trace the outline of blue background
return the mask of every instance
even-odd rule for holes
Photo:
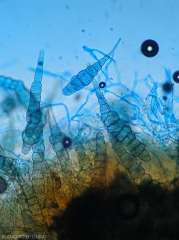
[[[96,48],[108,54],[120,36],[122,40],[115,53],[114,57],[117,61],[121,75],[122,81],[127,85],[132,84],[134,77],[134,71],[138,71],[140,78],[144,78],[147,74],[151,74],[156,81],[163,81],[165,77],[164,71],[164,67],[170,68],[172,72],[178,69],[179,61],[178,57],[179,47],[178,23],[179,21],[179,5],[178,0],[163,0],[139,1],[128,0],[124,1],[120,0],[80,0],[71,1],[53,0],[49,1],[45,0],[15,0],[0,1],[0,74],[24,81],[25,85],[29,88],[35,74],[27,69],[30,67],[35,68],[39,50],[45,49],[45,58],[44,69],[54,73],[61,73],[68,70],[73,76],[86,67],[86,63],[93,63],[94,61],[88,53],[81,48],[85,45],[91,48]],[[160,48],[159,54],[154,58],[149,59],[143,56],[140,51],[140,46],[143,41],[150,38],[156,40]],[[46,86],[51,87],[50,83],[44,81]],[[44,88],[43,95],[48,94]],[[60,88],[58,93],[61,94]]]

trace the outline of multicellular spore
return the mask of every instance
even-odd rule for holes
[[[89,85],[92,81],[93,79],[98,73],[106,62],[114,53],[114,52],[118,45],[121,40],[121,37],[117,42],[113,48],[109,53],[99,60],[92,65],[89,66],[85,69],[81,71],[76,75],[72,77],[71,81],[67,84],[63,90],[63,94],[68,96],[80,90],[85,86]]]
[[[42,49],[39,55],[38,63],[34,79],[34,81],[31,86],[30,93],[30,97],[27,114],[26,115],[27,125],[22,135],[23,141],[22,153],[27,154],[32,146],[32,145],[38,143],[38,142],[41,137],[43,125],[42,122],[42,113],[40,107],[41,97],[42,85],[41,80],[42,82],[43,66],[43,57],[44,53]]]
[[[0,226],[0,234],[28,235],[30,240],[34,235],[43,236],[50,240],[65,239],[81,240],[134,239],[154,239],[166,237],[175,240],[173,232],[178,233],[179,215],[179,162],[177,105],[179,100],[176,89],[177,77],[177,70],[173,75],[173,84],[171,70],[164,68],[166,78],[160,83],[156,81],[149,75],[143,79],[138,79],[138,71],[135,72],[133,84],[131,90],[122,83],[118,67],[113,55],[121,39],[119,39],[110,53],[106,54],[96,49],[83,48],[97,61],[73,77],[63,90],[59,88],[59,93],[68,96],[84,88],[89,92],[85,95],[81,95],[72,111],[67,103],[60,102],[56,103],[50,102],[50,95],[47,104],[42,96],[44,52],[40,50],[34,81],[28,91],[23,82],[0,76],[0,86],[3,93],[0,99],[1,103],[0,117],[4,122],[4,115],[13,121],[18,109],[26,111],[26,125],[23,130],[21,141],[14,133],[14,126],[4,129],[6,137],[13,136],[7,149],[6,139],[2,137],[0,149],[0,207],[1,211]],[[146,86],[145,98],[137,91],[139,86]],[[155,42],[150,42],[155,51],[148,49],[152,57],[157,54]],[[66,116],[61,117],[62,111],[56,110],[56,106],[64,106]],[[110,67],[114,70],[113,79],[110,75]],[[99,60],[95,52],[104,56]],[[16,145],[22,145],[22,150],[16,149]],[[152,227],[154,229],[153,233],[149,233]],[[125,231],[130,228],[130,233]],[[25,118],[21,117],[24,123]],[[114,73],[116,77],[114,82]]]

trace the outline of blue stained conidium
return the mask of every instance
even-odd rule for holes
[[[89,85],[92,81],[93,79],[98,73],[102,68],[103,66],[110,58],[114,53],[114,52],[118,45],[121,40],[121,38],[119,38],[119,39],[111,51],[106,55],[98,61],[92,65],[89,66],[85,69],[79,72],[77,75],[73,76],[71,80],[66,86],[63,90],[63,94],[68,96],[74,93],[79,90],[80,90],[85,86]]]
[[[42,49],[39,54],[39,56],[37,68],[35,74],[34,81],[31,86],[30,93],[30,99],[26,116],[27,124],[26,128],[22,134],[23,142],[22,153],[27,154],[30,150],[32,145],[38,142],[41,138],[43,130],[42,117],[42,113],[40,107],[41,98],[42,84],[41,84],[43,72],[43,64],[44,52]]]
[[[133,156],[141,158],[142,160],[147,162],[151,160],[150,156],[148,152],[145,148],[144,144],[139,141],[135,136],[131,129],[126,123],[119,115],[116,111],[112,111],[99,87],[98,86],[96,81],[94,78],[93,83],[93,85],[95,89],[97,98],[100,105],[101,119],[106,127],[108,132],[110,133],[110,135],[122,144],[127,147],[127,148]]]

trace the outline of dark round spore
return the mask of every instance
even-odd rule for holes
[[[163,96],[163,100],[167,101],[165,100],[167,100],[167,96]]]
[[[4,191],[7,189],[7,185],[6,180],[2,177],[0,177],[0,193],[6,192]]]
[[[65,137],[62,142],[62,143],[64,147],[65,148],[69,148],[72,144],[72,139],[69,137]]]
[[[130,220],[136,217],[139,211],[139,201],[137,197],[133,195],[129,194],[124,194],[117,199],[115,203],[115,211],[116,213],[121,219],[126,220]]]
[[[100,88],[104,88],[106,85],[106,83],[104,82],[100,82],[99,85]]]
[[[144,41],[141,46],[141,50],[144,56],[148,57],[152,57],[156,56],[159,50],[159,46],[158,46],[157,42],[156,42],[153,40],[149,39],[149,40]]]
[[[173,80],[177,83],[179,83],[179,71],[177,71],[173,73]]]
[[[168,93],[170,93],[171,92],[173,88],[173,84],[169,83],[164,83],[163,86],[163,90]]]

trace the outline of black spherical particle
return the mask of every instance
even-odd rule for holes
[[[175,71],[173,74],[173,80],[177,83],[179,83],[179,71]]]
[[[158,46],[157,42],[153,41],[155,40],[147,39],[149,40],[144,41],[141,46],[141,52],[142,52],[144,56],[149,57],[153,57],[157,55],[159,50],[159,46]]]
[[[64,147],[65,148],[69,148],[72,144],[72,139],[69,137],[65,137],[62,142],[62,143]]]
[[[99,85],[100,88],[104,88],[106,85],[106,83],[104,82],[100,82]]]

